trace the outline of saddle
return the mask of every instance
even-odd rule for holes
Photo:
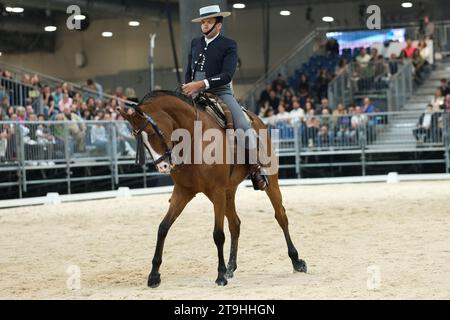
[[[217,96],[213,94],[209,93],[200,93],[194,100],[196,106],[201,108],[205,110],[209,115],[213,117],[220,127],[224,129],[234,129],[232,113],[226,104]],[[248,112],[242,105],[241,107],[247,120],[251,127],[252,123],[252,120],[248,114]]]

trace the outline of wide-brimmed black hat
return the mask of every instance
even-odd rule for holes
[[[192,22],[200,22],[204,19],[216,17],[222,16],[220,17],[226,17],[231,15],[231,12],[221,12],[219,5],[210,5],[212,6],[208,6],[200,8],[199,11],[200,17],[197,18],[192,20]]]

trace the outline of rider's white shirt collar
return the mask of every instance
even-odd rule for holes
[[[205,35],[204,39],[205,38],[206,45],[210,45],[208,44],[210,43],[216,39],[220,34],[219,32],[216,36],[210,39],[208,39]]]

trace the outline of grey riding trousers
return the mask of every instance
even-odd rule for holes
[[[257,141],[256,133],[251,127],[247,120],[241,107],[234,97],[232,89],[230,83],[225,85],[217,88],[209,89],[205,90],[216,95],[225,102],[231,111],[233,118],[233,122],[235,129],[242,129],[246,132],[251,129],[248,135],[248,146],[253,149],[256,145]],[[196,81],[200,81],[206,79],[206,76],[204,72],[196,72],[194,79]],[[238,142],[240,141],[238,138]]]

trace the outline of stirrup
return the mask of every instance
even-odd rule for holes
[[[268,187],[268,179],[266,175],[261,174],[260,170],[253,172],[250,176],[254,190],[258,190],[263,191]],[[263,182],[261,181],[262,179],[263,181]]]

